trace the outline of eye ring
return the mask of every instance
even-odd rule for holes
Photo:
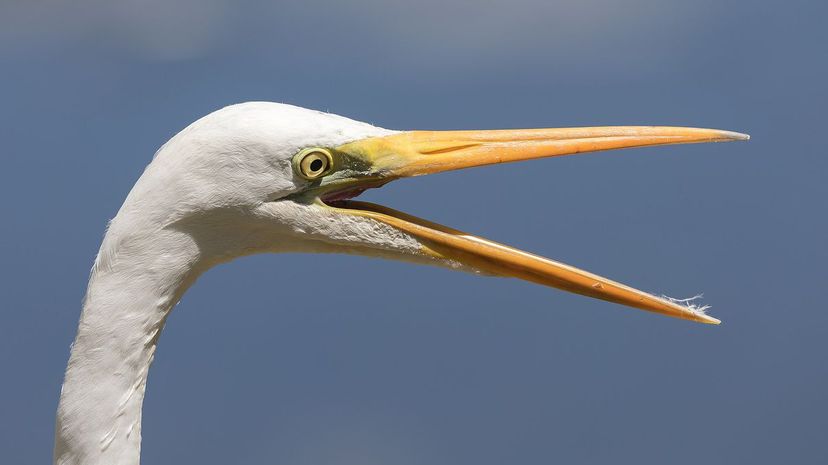
[[[294,157],[294,166],[295,170],[299,176],[307,180],[315,180],[329,173],[333,166],[333,158],[331,154],[327,149],[321,148],[311,148],[303,150]]]

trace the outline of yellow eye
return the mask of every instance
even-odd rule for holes
[[[328,150],[320,148],[313,148],[311,149],[306,149],[299,153],[294,159],[294,165],[297,172],[300,176],[308,180],[315,180],[329,173],[333,165],[333,160],[332,156]]]

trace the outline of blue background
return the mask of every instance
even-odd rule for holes
[[[52,1],[0,4],[0,138],[2,142],[0,266],[0,462],[18,465],[50,462],[54,412],[88,274],[105,227],[159,145],[192,121],[224,105],[249,100],[279,101],[329,111],[397,130],[655,124],[715,127],[751,133],[749,143],[662,147],[496,166],[402,181],[365,195],[368,199],[591,270],[644,289],[684,298],[702,291],[722,325],[713,327],[671,319],[520,282],[357,257],[289,255],[248,257],[210,271],[189,291],[168,322],[149,381],[144,414],[144,464],[595,464],[828,463],[828,367],[826,363],[826,120],[828,57],[825,2],[612,0],[355,2],[140,1]],[[328,290],[309,302],[299,289],[322,278]]]

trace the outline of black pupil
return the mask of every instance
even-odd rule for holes
[[[319,159],[314,159],[316,160],[311,161],[310,166],[311,170],[314,172],[320,171],[321,170],[323,166],[323,162]]]

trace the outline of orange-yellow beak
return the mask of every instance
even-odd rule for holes
[[[671,127],[589,127],[546,129],[464,131],[412,131],[352,142],[333,149],[337,167],[350,167],[350,173],[360,173],[334,183],[337,187],[345,185],[378,185],[397,178],[422,175],[477,166],[614,149],[659,145],[746,140],[749,136],[733,132],[710,129]],[[517,278],[596,298],[666,315],[711,324],[719,324],[719,320],[707,315],[697,307],[647,293],[565,264],[538,256],[380,206],[361,202],[342,200],[330,205],[341,213],[367,217],[395,228],[417,239],[422,245],[421,253],[437,258],[456,262],[494,275]]]

